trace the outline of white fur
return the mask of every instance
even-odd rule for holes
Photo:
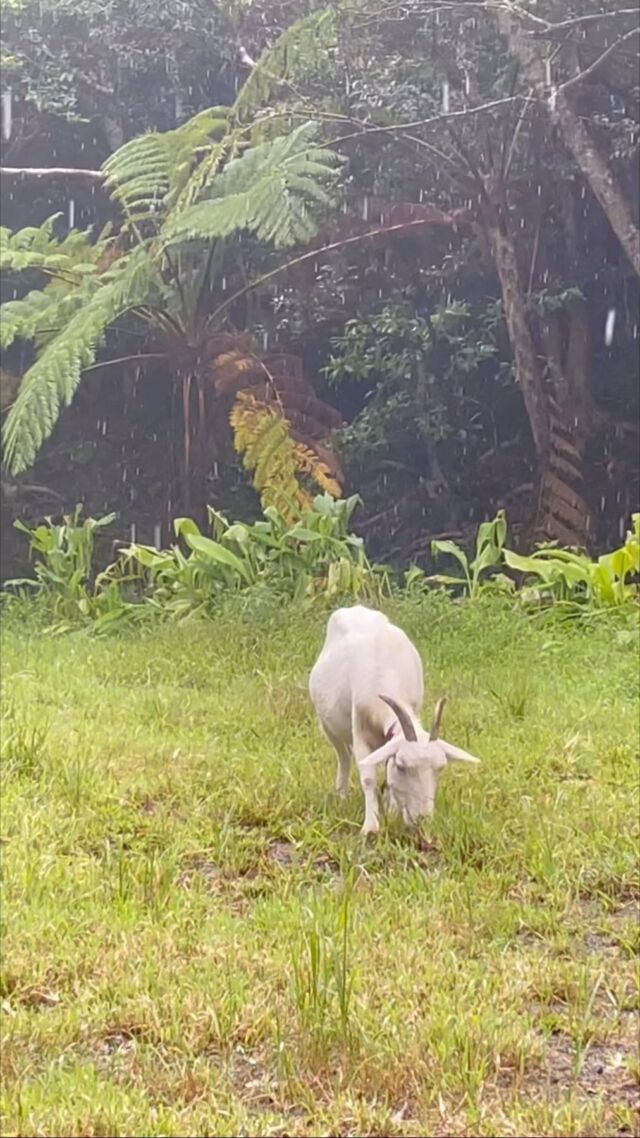
[[[376,768],[386,762],[390,804],[393,811],[401,813],[406,824],[413,825],[433,812],[438,775],[448,760],[479,762],[474,757],[442,740],[432,741],[419,721],[423,697],[423,672],[420,656],[406,634],[379,612],[358,605],[335,611],[329,619],[324,645],[309,677],[309,691],[322,729],[336,751],[338,758],[336,789],[342,795],[347,793],[352,754],[356,758],[365,799],[364,834],[375,833],[379,831]],[[396,715],[380,696],[388,696],[403,707],[414,726],[418,741],[406,741]]]

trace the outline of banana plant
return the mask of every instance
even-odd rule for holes
[[[499,510],[494,520],[481,523],[477,530],[475,556],[470,562],[463,549],[451,540],[432,540],[431,549],[434,556],[442,554],[455,558],[462,570],[462,575],[442,574],[434,574],[425,578],[426,582],[460,587],[471,600],[477,599],[481,592],[489,587],[509,588],[510,584],[505,576],[501,574],[489,581],[481,576],[488,570],[497,567],[501,562],[504,544],[507,533],[507,525],[504,510]]]

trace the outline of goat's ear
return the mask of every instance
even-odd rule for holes
[[[397,750],[400,740],[394,737],[369,755],[362,759],[358,760],[358,767],[362,770],[373,769],[393,756]]]
[[[480,763],[480,759],[472,755],[464,750],[449,743],[444,740],[440,740],[440,744],[444,751],[449,762],[454,761],[468,762],[474,764]]]

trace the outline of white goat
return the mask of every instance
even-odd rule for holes
[[[347,793],[352,753],[357,761],[365,802],[364,835],[379,832],[376,768],[385,762],[390,811],[401,814],[406,825],[414,826],[433,813],[438,776],[448,760],[478,763],[479,759],[437,737],[445,699],[439,700],[429,734],[422,728],[419,717],[423,696],[423,674],[420,656],[406,634],[380,613],[359,605],[337,610],[329,618],[324,645],[309,677],[309,692],[323,732],[338,753],[336,789],[342,796]]]

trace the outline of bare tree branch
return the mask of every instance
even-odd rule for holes
[[[365,232],[320,246],[291,259],[259,277],[254,279],[230,296],[209,315],[208,323],[213,324],[235,301],[256,288],[302,264],[312,261],[316,261],[324,255],[382,236],[391,236],[438,224],[453,227],[472,224],[467,210],[459,210],[449,214],[434,208],[431,218],[421,218],[389,225],[379,225]]]
[[[604,61],[626,41],[640,33],[640,27],[637,27],[620,36],[605,50],[585,69],[562,84],[557,90],[563,92],[581,82],[597,70]]]
[[[100,170],[77,168],[58,168],[8,167],[0,167],[0,175],[12,178],[49,178],[60,177],[69,179],[84,180],[98,182],[104,182],[106,175]]]

